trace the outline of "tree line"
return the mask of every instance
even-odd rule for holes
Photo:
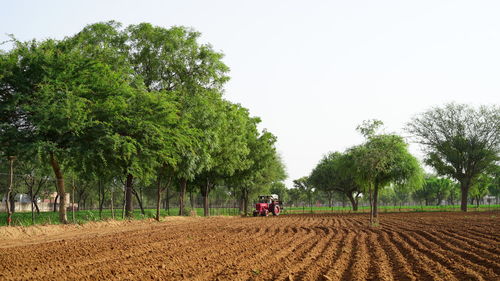
[[[223,54],[214,50],[211,45],[199,43],[200,33],[185,27],[164,28],[143,23],[122,28],[121,24],[113,21],[88,25],[76,34],[63,39],[21,42],[12,37],[13,49],[0,53],[0,149],[4,171],[8,170],[6,199],[13,187],[13,171],[15,163],[27,173],[44,177],[50,168],[60,200],[59,215],[61,223],[68,223],[65,195],[68,183],[75,179],[82,185],[91,185],[103,190],[104,186],[119,182],[123,184],[125,213],[128,218],[132,215],[134,197],[137,193],[135,186],[155,186],[158,218],[161,199],[166,190],[172,187],[178,189],[179,215],[185,214],[185,198],[188,186],[197,188],[204,198],[205,215],[209,215],[209,194],[218,186],[225,186],[240,200],[242,212],[248,212],[248,200],[261,186],[268,186],[285,178],[284,167],[275,147],[276,138],[272,133],[258,128],[260,118],[250,116],[248,109],[223,99],[224,86],[228,79],[229,68],[222,62]]]
[[[322,191],[330,203],[336,194],[349,200],[353,210],[357,210],[360,197],[365,197],[370,204],[371,223],[377,223],[377,208],[380,192],[385,192],[384,199],[392,197],[392,200],[402,202],[411,198],[419,201],[424,200],[428,205],[432,201],[439,205],[443,200],[460,201],[461,211],[467,211],[469,196],[478,203],[487,193],[499,197],[500,108],[496,105],[475,107],[452,103],[440,107],[436,107],[416,116],[407,124],[406,129],[415,142],[421,144],[425,153],[424,163],[434,169],[436,175],[424,175],[421,165],[417,159],[409,153],[408,146],[403,137],[395,134],[377,133],[377,129],[384,123],[378,120],[366,121],[356,129],[365,137],[364,143],[340,152],[331,152],[324,156],[314,168],[309,176],[294,180],[294,186],[299,190],[308,191],[310,198],[315,190]]]

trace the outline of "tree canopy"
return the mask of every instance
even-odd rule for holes
[[[125,214],[131,217],[133,209],[132,195],[137,193],[133,182],[149,183],[156,179],[159,184],[168,173],[178,181],[180,192],[179,202],[183,205],[187,183],[197,180],[209,181],[203,190],[207,196],[214,184],[223,184],[237,173],[243,176],[237,182],[246,186],[267,185],[284,179],[284,167],[274,147],[277,138],[268,131],[259,131],[257,127],[259,119],[249,116],[248,109],[223,99],[224,84],[229,80],[228,68],[222,60],[224,54],[214,51],[210,45],[199,43],[200,33],[188,28],[178,26],[165,28],[143,23],[122,28],[121,24],[112,21],[88,25],[78,33],[60,40],[49,40],[21,42],[14,39],[15,45],[12,50],[0,54],[0,143],[4,156],[20,156],[23,160],[39,156],[52,165],[61,200],[60,205],[60,222],[67,223],[64,180],[67,173],[78,174],[88,179],[117,177],[125,180]],[[162,189],[158,184],[158,201]],[[180,214],[185,209],[181,205]]]
[[[467,211],[467,199],[470,188],[479,175],[484,172],[497,162],[500,158],[500,108],[495,105],[476,108],[467,105],[450,103],[442,107],[436,107],[418,115],[407,125],[407,129],[415,138],[416,142],[423,145],[426,155],[425,163],[433,167],[439,175],[449,176],[461,183],[461,211]]]

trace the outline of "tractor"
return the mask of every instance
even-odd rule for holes
[[[274,194],[270,194],[272,195],[260,195],[259,198],[259,203],[256,203],[255,209],[253,212],[253,216],[268,216],[270,212],[271,213],[275,216],[279,215],[282,209],[282,204],[283,203],[278,200],[278,195]]]

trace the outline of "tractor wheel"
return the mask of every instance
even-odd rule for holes
[[[272,211],[272,212],[274,216],[278,216],[280,212],[280,208],[279,206],[275,206],[273,210]]]
[[[254,217],[256,217],[260,214],[256,211],[254,211],[253,214]]]
[[[262,215],[267,217],[269,215],[269,211],[266,209]]]

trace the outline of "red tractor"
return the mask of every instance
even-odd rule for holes
[[[272,195],[263,195],[259,196],[259,203],[256,203],[255,210],[253,211],[253,215],[256,216],[268,216],[271,212],[274,216],[278,216],[280,214],[282,207],[281,208],[281,203],[278,199],[278,195],[274,194],[270,194]]]

